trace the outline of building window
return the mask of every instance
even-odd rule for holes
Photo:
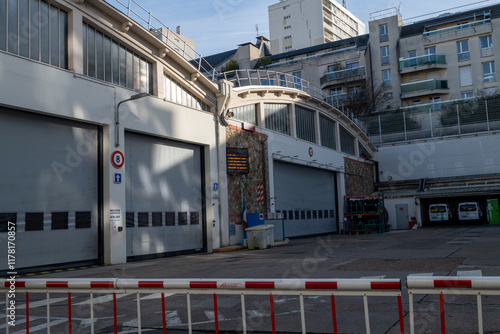
[[[355,155],[355,140],[353,136],[346,130],[342,127],[339,128],[340,146],[340,151],[348,154]]]
[[[252,124],[257,125],[257,113],[256,104],[240,107],[230,109],[230,111],[234,113],[234,119]]]
[[[417,100],[413,100],[412,103],[414,105],[420,105],[421,104],[421,100],[419,99]]]
[[[293,37],[290,35],[286,36],[285,35],[284,39],[287,40],[291,39]]]
[[[441,102],[441,98],[439,97],[432,97],[429,99],[429,103],[439,103]]]
[[[485,82],[489,82],[496,81],[495,70],[495,66],[493,61],[491,62],[483,63],[482,65],[483,77],[483,81]]]
[[[436,47],[427,47],[429,48],[425,48],[425,55],[437,54],[436,53]]]
[[[286,77],[285,74],[280,74],[279,77],[279,82],[280,86],[285,87],[287,87]]]
[[[22,1],[12,0],[0,2],[0,50],[61,68],[67,69],[68,41],[68,13],[53,5],[41,0]]]
[[[480,48],[483,49],[491,48],[493,47],[492,36],[490,36],[492,35],[480,38]]]
[[[340,87],[338,88],[336,88],[330,89],[330,95],[333,96],[341,95],[343,92],[342,88]]]
[[[153,65],[132,51],[85,23],[83,23],[83,56],[84,74],[88,76],[142,92],[153,94]]]
[[[473,91],[466,91],[468,92],[463,92],[461,93],[461,97],[462,99],[473,98],[474,96],[474,95]]]
[[[408,52],[408,56],[409,66],[415,66],[417,65],[417,61],[416,56],[417,58],[417,51],[415,50],[413,50]]]
[[[383,77],[383,84],[384,88],[387,88],[392,87],[391,70],[389,69],[382,71]]]
[[[463,41],[457,42],[457,45],[458,61],[470,60],[469,44],[467,40],[465,41]]]
[[[361,86],[359,85],[357,86],[348,87],[348,96],[350,99],[359,98],[361,94]]]
[[[166,74],[164,74],[164,86],[165,100],[170,101],[174,103],[180,104],[194,109],[210,112],[210,107],[182,86],[176,81]]]
[[[302,89],[302,83],[301,72],[295,72],[293,73],[294,81],[294,88],[298,89]]]
[[[285,46],[285,51],[291,51],[292,50],[292,46],[287,46],[286,48]]]
[[[384,99],[392,99],[393,97],[393,93],[387,93],[383,95]]]
[[[379,26],[380,38],[380,42],[384,42],[388,41],[388,25],[386,24],[384,24]]]
[[[385,65],[390,63],[390,55],[389,46],[383,46],[385,47],[381,47],[381,59],[382,65]]]
[[[265,118],[264,123],[266,128],[270,130],[276,131],[290,136],[290,122],[289,105],[285,104],[264,104],[264,116]]]
[[[291,16],[290,15],[286,15],[286,17],[285,15],[283,19],[285,20],[290,19]]]
[[[460,86],[469,86],[473,84],[472,75],[471,66],[463,66],[459,68],[460,80]]]
[[[492,36],[490,35],[491,36],[487,36],[480,38],[480,53],[481,57],[493,56],[493,45]]]
[[[288,25],[283,28],[286,30],[291,29],[291,25]]]
[[[310,142],[315,143],[316,139],[315,132],[315,112],[311,110],[296,106],[295,111],[295,115],[297,131],[297,138],[299,138]]]
[[[320,117],[320,128],[321,146],[326,147],[333,149],[336,149],[336,126],[335,122],[325,117],[321,116]]]
[[[346,69],[350,69],[359,68],[359,63],[357,60],[356,62],[352,62],[346,63]]]

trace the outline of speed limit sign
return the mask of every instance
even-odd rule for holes
[[[112,153],[111,158],[112,163],[115,168],[120,168],[123,166],[124,162],[124,157],[123,153],[119,151],[116,151]]]

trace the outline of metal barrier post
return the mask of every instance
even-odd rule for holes
[[[116,299],[116,293],[113,293],[113,313],[114,329],[114,333],[116,334],[118,333],[117,326],[117,316]]]
[[[305,314],[304,307],[304,301],[303,294],[300,294],[299,300],[300,302],[300,309],[301,317],[302,333],[305,334],[306,334]]]
[[[29,334],[29,294],[30,293],[26,292],[26,334]]]
[[[68,326],[69,334],[73,333],[72,332],[72,321],[71,298],[71,294],[69,291],[68,296],[68,319],[69,317]]]
[[[138,291],[136,295],[137,299],[137,312],[138,330],[138,334],[141,334],[142,330],[141,321],[141,315],[140,298],[140,294]]]
[[[364,295],[363,296],[364,309],[365,319],[366,333],[368,334],[372,333],[370,331],[370,325],[369,314],[368,303],[366,294]]]
[[[442,294],[439,295],[440,299],[440,311],[441,329],[441,333],[444,334],[445,334],[445,320],[444,303],[444,295]]]
[[[332,293],[331,297],[331,301],[332,313],[333,322],[334,334],[338,334],[337,325],[336,312],[335,301],[335,297]]]
[[[162,318],[163,334],[166,334],[166,321],[165,304],[165,300],[164,293],[161,293],[162,311]]]
[[[274,305],[274,300],[272,292],[270,295],[270,307],[271,315],[272,333],[275,334],[276,334],[275,318]]]
[[[46,295],[47,305],[47,334],[50,334],[50,300],[49,293],[48,291]],[[93,331],[92,332],[93,334]]]
[[[191,334],[192,334],[192,324],[191,309],[191,305],[190,294],[188,291],[186,295],[187,297],[187,307],[188,325],[188,333]]]
[[[213,296],[214,310],[215,329],[215,333],[218,334],[219,332],[218,315],[217,300],[217,296],[214,292]]]
[[[247,334],[246,323],[246,318],[245,301],[244,294],[242,291],[241,296],[241,300],[242,318],[242,324],[243,334]]]

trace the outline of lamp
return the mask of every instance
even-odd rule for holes
[[[117,104],[115,111],[115,147],[119,147],[119,108],[122,103],[134,100],[137,100],[148,96],[151,94],[145,93],[140,93],[138,94],[133,95],[129,98],[121,101]]]

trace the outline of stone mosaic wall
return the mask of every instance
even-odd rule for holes
[[[241,221],[242,208],[241,193],[241,184],[246,181],[244,188],[244,196],[246,208],[248,213],[265,212],[269,211],[268,204],[268,193],[269,189],[268,185],[267,136],[238,129],[227,127],[226,132],[227,147],[240,148],[248,148],[249,158],[249,174],[243,175],[228,175],[229,213],[229,223],[237,223]],[[263,182],[264,188],[264,204],[257,204],[257,188],[259,182]],[[262,180],[260,181],[251,181],[253,180]]]
[[[375,189],[374,186],[374,165],[370,163],[362,162],[347,158],[344,158],[345,168],[345,178],[346,196],[356,196],[367,195],[373,193]]]

